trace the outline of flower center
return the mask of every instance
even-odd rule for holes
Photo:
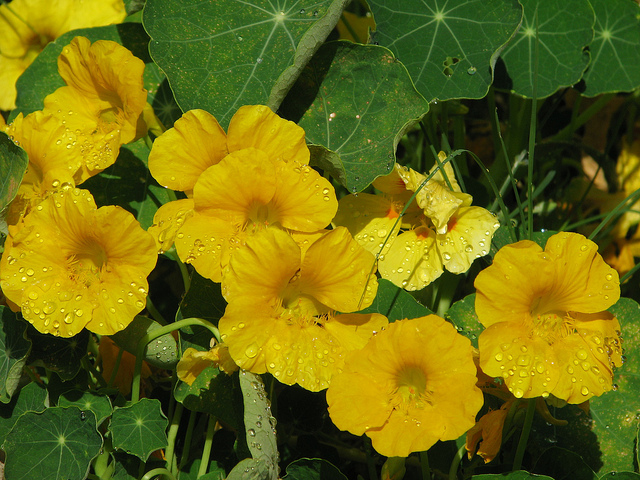
[[[89,287],[93,284],[100,281],[100,274],[107,262],[108,258],[106,252],[100,244],[90,241],[83,243],[77,251],[67,256],[67,264],[69,273],[71,280]]]
[[[268,226],[279,221],[279,216],[274,206],[270,204],[254,203],[249,209],[247,219],[255,225],[253,226]]]
[[[397,378],[397,394],[401,397],[402,403],[406,405],[412,403],[421,402],[428,393],[426,388],[427,379],[423,370],[416,366],[407,366],[401,370]]]
[[[573,326],[573,320],[569,312],[554,310],[547,311],[539,305],[543,302],[541,297],[535,301],[531,310],[530,309],[532,324],[532,336],[543,337],[551,346],[557,339],[565,337],[574,331]]]

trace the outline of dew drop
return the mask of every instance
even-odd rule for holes
[[[474,75],[477,71],[476,67],[472,66],[467,69],[467,73],[470,75]]]

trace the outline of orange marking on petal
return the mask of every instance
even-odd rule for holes
[[[449,220],[447,224],[447,231],[451,231],[456,228],[457,222],[457,218],[454,216],[452,216]]]
[[[399,213],[397,212],[393,206],[390,206],[387,212],[386,217],[386,218],[393,219],[397,218],[399,217]]]

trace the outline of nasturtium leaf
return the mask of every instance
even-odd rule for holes
[[[525,471],[520,470],[514,472],[499,474],[488,474],[474,475],[470,478],[473,480],[555,480],[551,477],[540,475],[532,474]]]
[[[119,449],[136,456],[145,462],[153,451],[166,447],[168,443],[166,432],[168,421],[161,408],[160,402],[156,399],[143,398],[139,401],[125,407],[114,409],[109,428],[112,438],[114,448]]]
[[[389,174],[394,163],[396,146],[408,128],[417,122],[429,109],[428,103],[415,89],[405,68],[388,49],[373,45],[362,45],[344,41],[326,43],[316,53],[284,101],[279,112],[285,117],[298,122],[305,130],[307,142],[312,144],[312,163],[327,171],[353,193],[363,190],[378,176]]]
[[[159,323],[147,317],[141,316],[136,316],[132,322],[123,330],[111,336],[112,340],[120,347],[133,355],[137,355],[137,346],[142,337],[151,332],[162,327]],[[178,360],[177,349],[177,344],[170,332],[155,339],[148,343],[144,359],[149,363],[160,368],[172,369],[176,364]]]
[[[459,332],[469,338],[474,347],[478,348],[478,337],[484,329],[483,325],[479,321],[475,311],[475,292],[454,303],[449,309],[445,315],[445,319],[449,320],[456,328]]]
[[[246,438],[246,442],[252,457],[243,460],[235,466],[226,480],[278,480],[278,466],[279,456],[276,442],[275,429],[276,421],[271,412],[270,403],[267,397],[262,380],[258,375],[242,370],[238,373],[244,407],[244,426]]]
[[[402,288],[396,286],[391,282],[381,278],[378,282],[378,290],[372,305],[357,313],[379,313],[386,316],[390,322],[406,318],[413,319],[432,314],[433,312],[421,304]]]
[[[581,480],[597,480],[598,476],[584,461],[581,456],[567,449],[556,447],[551,447],[543,452],[536,461],[536,465],[532,470],[538,474],[543,474],[551,476],[554,480],[571,480],[579,478]]]
[[[207,473],[201,476],[198,476],[199,469],[201,462],[201,458],[197,458],[180,469],[180,480],[223,480],[227,477],[224,466],[219,462],[215,460],[210,460]]]
[[[12,399],[10,403],[6,404],[0,404],[0,446],[20,416],[26,412],[43,412],[47,407],[47,390],[42,386],[34,382],[31,382],[20,390]]]
[[[28,363],[38,366],[42,366],[57,373],[62,380],[70,380],[74,378],[81,369],[81,360],[87,353],[87,347],[90,335],[89,331],[85,329],[75,336],[68,338],[58,337],[38,332],[35,328],[29,326],[27,332],[27,336],[32,342],[33,346],[28,358]]]
[[[622,298],[608,310],[617,317],[622,329],[622,336],[626,359],[626,363],[615,372],[614,382],[617,386],[617,390],[606,393],[599,397],[593,397],[590,401],[590,413],[594,422],[591,430],[597,437],[597,442],[602,453],[601,460],[603,464],[599,471],[633,471],[635,462],[634,444],[640,416],[640,398],[637,394],[640,390],[640,305],[630,298]]]
[[[113,409],[109,397],[105,395],[101,395],[90,391],[72,390],[64,393],[59,397],[58,406],[64,407],[69,406],[75,406],[81,409],[87,415],[90,411],[95,415],[98,426],[112,413]]]
[[[157,66],[151,62],[148,52],[149,37],[139,23],[125,23],[123,24],[74,30],[66,33],[47,45],[44,49],[18,80],[17,85],[17,107],[12,113],[12,118],[20,112],[26,115],[34,111],[43,109],[44,98],[65,84],[58,72],[57,62],[58,56],[62,53],[63,47],[69,44],[74,37],[83,36],[94,42],[100,40],[109,40],[119,43],[127,48],[136,56],[145,62],[144,82],[149,94],[148,102],[152,103],[159,83],[158,78],[162,76]]]
[[[640,480],[640,474],[633,472],[610,472],[600,477],[599,480]]]
[[[289,464],[286,469],[286,474],[282,480],[347,480],[346,476],[342,474],[339,469],[329,462],[323,459],[317,458],[312,459],[308,458],[301,458]]]
[[[609,92],[626,92],[636,89],[640,84],[640,9],[637,3],[631,0],[590,0],[590,4],[595,12],[595,36],[589,47],[592,61],[583,77],[586,83],[585,96],[594,96]]]
[[[485,96],[493,80],[493,70],[498,54],[513,35],[522,18],[522,8],[516,0],[378,0],[368,0],[377,26],[373,39],[383,46],[389,48],[406,67],[414,81],[417,89],[428,101],[461,98],[481,98]]]
[[[31,348],[31,342],[24,337],[24,333],[26,329],[27,323],[18,319],[15,313],[11,311],[8,307],[0,306],[0,401],[4,402],[8,402],[15,391],[18,387],[19,381],[22,375],[22,371]]]
[[[25,151],[11,140],[4,132],[0,131],[0,212],[4,210],[16,195],[28,164],[28,157]]]
[[[88,189],[94,197],[98,206],[111,205],[118,205],[132,213],[140,223],[142,228],[146,229],[153,224],[153,217],[160,206],[170,200],[167,189],[160,186],[151,175],[147,167],[147,160],[150,151],[143,139],[141,139],[133,143],[121,146],[117,161],[111,166],[102,172],[90,178],[81,184],[80,188]]]
[[[201,318],[217,325],[218,321],[224,314],[226,302],[221,292],[221,285],[201,276],[194,270],[191,276],[190,287],[180,304],[176,319],[179,320],[192,317]],[[212,337],[212,333],[204,327],[198,326],[191,326],[180,329],[180,345],[182,353],[190,347],[200,350],[209,350]]]
[[[283,71],[291,65],[300,40],[314,22],[324,15],[331,1],[327,0],[285,0],[275,3],[265,0],[218,0],[214,2],[203,2],[199,0],[147,0],[144,11],[143,23],[151,38],[150,47],[151,56],[166,74],[178,103],[183,111],[199,108],[209,111],[225,129],[238,107],[248,104],[266,104],[272,88]]]
[[[536,98],[546,98],[561,88],[575,84],[580,80],[589,62],[589,53],[584,50],[593,39],[594,12],[587,0],[576,0],[569,2],[562,0],[549,0],[542,2],[535,0],[521,0],[524,10],[523,23],[516,36],[507,46],[501,55],[512,83],[512,92],[532,99],[534,82],[537,82]],[[536,43],[538,44],[536,60]],[[538,37],[536,42],[536,30]]]
[[[188,409],[193,411],[209,413],[229,425],[236,430],[241,430],[243,426],[241,403],[242,405],[242,396],[236,375],[231,376],[221,372],[216,368],[212,366],[206,368],[200,373],[191,386],[179,381],[174,390],[174,398]]]
[[[92,459],[98,455],[102,446],[102,439],[96,427],[95,417],[91,415],[82,415],[80,408],[73,407],[51,407],[40,413],[30,412],[24,413],[17,421],[5,440],[2,447],[6,454],[6,460],[4,472],[6,478],[26,480],[58,479],[63,480],[83,480],[87,476]]]

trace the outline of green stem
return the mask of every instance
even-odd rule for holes
[[[369,480],[378,480],[377,472],[374,458],[373,457],[373,449],[371,441],[368,436],[364,436],[364,447],[366,458],[367,468],[369,476]]]
[[[352,0],[333,0],[326,13],[323,17],[319,19],[309,28],[300,41],[297,47],[294,55],[293,64],[284,71],[277,80],[270,93],[267,105],[272,111],[276,112],[289,91],[313,56],[336,26],[341,16],[344,9]]]
[[[153,477],[161,475],[166,477],[172,480],[175,480],[175,476],[168,470],[164,468],[158,468],[151,470],[148,472],[143,476],[142,476],[141,480],[151,480]]]
[[[532,425],[536,403],[536,398],[529,399],[524,423],[514,459],[513,467],[513,471],[521,470],[523,459]]]
[[[147,294],[146,303],[146,307],[148,311],[155,320],[162,325],[167,325],[168,322],[166,321],[162,315],[157,309],[152,301],[150,296],[148,295]]]
[[[215,432],[215,426],[216,420],[214,416],[209,416],[208,425],[201,460],[199,467],[197,478],[201,477],[207,473],[211,451],[212,443],[213,436]]]
[[[466,452],[466,448],[464,444],[459,449],[454,457],[450,467],[448,476],[448,480],[457,480],[457,475],[458,469],[463,457]]]
[[[637,263],[634,267],[630,269],[627,273],[620,278],[620,284],[622,284],[629,278],[639,269],[640,269],[640,263]]]
[[[171,423],[169,429],[167,437],[168,439],[168,445],[165,451],[166,468],[174,473],[177,473],[172,470],[173,460],[175,447],[175,443],[177,435],[179,428],[183,407],[181,403],[177,403],[171,419]]]
[[[136,361],[134,371],[132,387],[132,402],[135,403],[139,401],[142,364],[144,360],[144,353],[148,343],[161,336],[184,327],[192,325],[199,325],[209,329],[217,340],[220,341],[220,335],[218,330],[214,325],[207,321],[199,318],[187,318],[159,328],[148,333],[141,338],[136,349]]]
[[[179,464],[179,470],[183,468],[186,464],[188,460],[189,456],[193,431],[195,425],[195,421],[198,413],[194,411],[190,411],[190,414],[187,429],[185,436],[183,449],[181,458]]]
[[[431,471],[429,463],[428,455],[428,451],[421,451],[419,454],[421,465],[422,480],[431,480]]]
[[[119,351],[114,364],[112,372],[107,385],[107,388],[111,388],[113,385],[117,376],[124,350],[122,347],[119,347]]]
[[[107,384],[101,374],[96,370],[94,365],[89,361],[87,356],[84,356],[81,362],[84,368],[90,372],[92,377],[102,388],[106,388]]]
[[[577,118],[573,119],[570,124],[548,140],[551,142],[567,140],[579,128],[586,123],[608,103],[615,95],[614,93],[603,95],[599,98],[581,114]]]

